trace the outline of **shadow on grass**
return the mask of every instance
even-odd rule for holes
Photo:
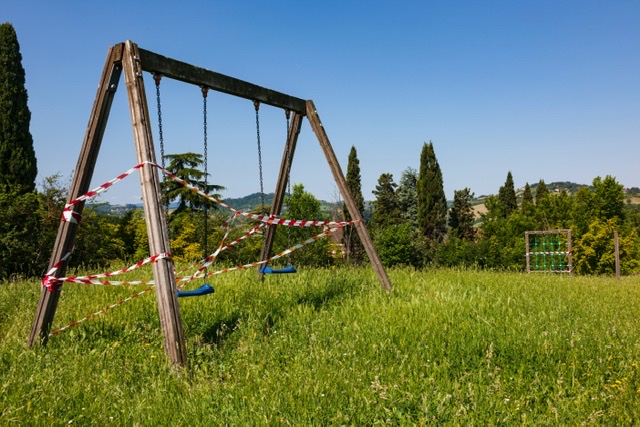
[[[262,336],[270,335],[282,319],[286,319],[296,306],[302,305],[311,307],[314,311],[318,311],[353,295],[354,291],[351,283],[347,280],[338,280],[329,282],[325,286],[313,289],[307,289],[303,294],[288,300],[261,301],[265,304],[255,304],[254,295],[248,297],[245,305],[241,304],[235,313],[217,321],[205,329],[202,334],[202,342],[219,348],[232,338],[235,332],[243,321],[250,317],[255,320],[259,318],[257,326],[262,329]],[[253,300],[253,305],[248,302]]]
[[[325,288],[314,290],[306,294],[299,297],[296,302],[299,305],[306,305],[310,306],[317,311],[329,305],[343,296],[349,296],[353,294],[351,285],[349,287],[349,282],[345,280],[330,282]]]
[[[226,319],[222,319],[216,322],[204,331],[202,338],[205,343],[219,347],[226,341],[227,341],[239,325],[241,317],[237,314],[235,314]]]

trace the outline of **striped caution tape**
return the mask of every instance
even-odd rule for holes
[[[158,168],[162,173],[190,190],[224,208],[236,214],[244,216],[268,224],[300,227],[348,225],[350,222],[328,221],[314,221],[306,220],[282,219],[272,215],[260,215],[237,210],[223,202],[205,193],[183,179],[170,172],[165,168],[153,162],[147,160],[131,168],[125,172],[99,186],[66,204],[63,210],[62,220],[74,223],[79,223],[81,217],[79,213],[73,211],[73,207],[79,203],[90,199],[107,190],[116,183],[122,180],[145,165],[149,165]]]
[[[121,286],[145,284],[149,282],[139,281],[120,282],[110,281],[100,281],[95,279],[105,278],[122,274],[129,272],[141,267],[146,264],[150,263],[154,263],[162,259],[171,259],[171,254],[167,252],[154,255],[150,257],[146,258],[131,266],[123,269],[111,272],[84,276],[70,276],[57,279],[61,282],[63,282],[111,286]]]
[[[49,333],[49,337],[56,335],[72,327],[76,326],[85,321],[102,314],[110,310],[142,295],[152,290],[155,286],[150,286],[150,287],[116,303],[106,307],[94,313],[90,314],[79,320],[73,322],[63,327]]]
[[[81,219],[81,215],[73,210],[74,206],[79,203],[85,201],[94,197],[110,188],[114,184],[122,180],[138,169],[145,165],[145,161],[137,165],[116,177],[66,204],[63,210],[62,221],[78,224]]]
[[[307,245],[312,243],[325,236],[335,232],[347,224],[326,230],[321,233],[310,238],[299,244],[293,246],[265,260],[230,268],[225,269],[205,274],[202,269],[192,276],[177,279],[178,282],[185,282],[206,277],[209,277],[233,271],[255,267],[265,264],[289,254]],[[49,336],[55,335],[83,322],[106,312],[131,300],[140,296],[154,288],[154,280],[136,283],[140,284],[144,283],[153,285],[142,291],[135,294],[116,303],[102,309],[68,325],[51,332]],[[129,282],[133,284],[134,282]]]

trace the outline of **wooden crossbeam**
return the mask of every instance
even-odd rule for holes
[[[268,105],[292,111],[302,115],[306,115],[306,107],[305,100],[266,88],[235,78],[170,58],[139,48],[139,58],[142,70],[153,73],[158,73],[164,76],[191,84],[202,86],[221,92],[251,100],[256,100]]]

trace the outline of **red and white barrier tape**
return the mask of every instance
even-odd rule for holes
[[[149,291],[153,289],[153,285],[144,290],[116,303],[106,307],[79,320],[73,322],[68,325],[58,329],[49,333],[49,337],[56,335],[87,320],[97,316],[106,312],[111,309],[123,304],[126,302],[138,297]]]
[[[203,265],[191,276],[176,278],[176,282],[182,283],[205,277],[209,277],[237,270],[250,268],[265,264],[282,257],[346,226],[358,221],[315,221],[283,219],[270,215],[260,215],[239,211],[217,199],[203,192],[159,165],[149,161],[145,161],[128,170],[122,174],[77,198],[66,204],[63,211],[62,221],[80,223],[81,215],[73,210],[74,205],[94,197],[110,188],[114,184],[122,180],[138,169],[147,164],[158,168],[166,175],[175,181],[213,202],[233,212],[232,218],[223,225],[227,230],[217,250],[206,258]],[[304,227],[321,226],[332,227],[265,260],[255,262],[210,273],[204,272],[215,260],[219,253],[232,247],[256,232],[266,225],[278,225]],[[52,275],[67,260],[71,253],[68,253],[46,274],[41,283],[51,292],[59,289],[63,282],[112,286],[117,286],[150,284],[151,286],[142,291],[55,331],[51,332],[48,336],[52,336],[133,299],[153,289],[155,284],[154,280],[144,281],[101,281],[95,280],[129,272],[146,264],[155,262],[161,259],[172,257],[170,253],[163,253],[146,258],[131,266],[121,270],[101,274],[85,276],[74,276],[63,278],[57,278]],[[238,215],[260,221],[259,224],[239,238],[225,245],[228,236],[232,225]]]
[[[45,275],[41,283],[49,292],[53,292],[60,288],[63,282],[61,279],[57,278],[53,275],[63,264],[68,259],[72,252],[69,252],[63,256],[63,258],[58,261]]]
[[[128,176],[145,165],[149,165],[157,168],[168,177],[201,196],[234,213],[269,224],[300,227],[323,226],[330,226],[347,225],[349,222],[323,221],[284,219],[269,215],[261,215],[239,211],[219,200],[203,192],[186,181],[178,177],[161,166],[150,161],[144,161],[116,177],[66,204],[64,208],[62,220],[71,222],[78,223],[81,215],[73,211],[73,206],[81,202],[92,198],[105,191],[115,184]]]
[[[171,253],[161,253],[144,259],[129,267],[116,271],[99,274],[83,276],[70,276],[56,279],[62,282],[99,285],[110,286],[114,286],[147,284],[148,282],[139,281],[121,282],[94,280],[100,278],[105,278],[122,274],[129,272],[141,267],[146,264],[150,263],[154,263],[162,259],[171,258]]]
[[[79,223],[81,219],[81,215],[73,210],[74,205],[86,200],[90,199],[105,191],[114,184],[122,180],[138,169],[145,165],[146,161],[137,165],[116,177],[66,204],[63,210],[62,221],[74,223]]]

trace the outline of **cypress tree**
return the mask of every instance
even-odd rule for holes
[[[530,185],[526,182],[523,192],[523,204],[526,203],[533,204],[534,201]]]
[[[11,186],[22,194],[32,192],[35,188],[35,181],[37,174],[37,166],[32,136],[29,130],[31,114],[27,105],[28,96],[25,86],[25,74],[22,64],[22,58],[16,33],[11,23],[2,23],[0,27],[0,191],[7,191]]]
[[[374,205],[373,218],[372,223],[379,229],[383,229],[391,225],[395,225],[401,223],[401,215],[395,190],[397,186],[393,181],[393,176],[389,173],[384,173],[379,177],[376,189],[372,191],[376,198]]]
[[[517,210],[517,201],[513,179],[511,171],[509,171],[504,185],[499,189],[498,198],[503,209],[503,213],[504,217],[508,217],[511,213]]]
[[[443,185],[442,173],[436,157],[432,142],[424,143],[422,150],[420,162],[420,170],[417,183],[418,213],[418,223],[421,233],[427,238],[438,241],[442,240],[446,233],[446,221],[447,205]]]
[[[536,187],[536,194],[535,199],[536,205],[539,205],[543,200],[549,196],[549,191],[543,179],[542,180],[541,178]]]
[[[361,177],[359,161],[356,148],[352,145],[348,158],[347,172],[346,177],[347,185],[351,193],[357,207],[360,213],[364,214],[364,200],[361,188]],[[345,205],[343,208],[346,220],[351,219]]]
[[[474,220],[474,215],[471,203],[474,195],[469,188],[464,188],[466,189],[454,191],[454,198],[453,205],[450,211],[449,220],[450,231],[455,236],[461,239],[473,240],[475,234],[473,226]]]
[[[352,195],[354,201],[361,215],[364,215],[364,200],[361,188],[361,176],[359,162],[356,148],[352,145],[348,158],[347,172],[346,177],[347,185]],[[358,237],[354,227],[348,227],[345,231],[343,238],[347,261],[358,264],[363,260],[364,249]],[[343,206],[343,211],[346,222],[352,219],[345,204]]]
[[[527,215],[532,212],[532,209],[534,205],[534,201],[530,185],[526,182],[523,192],[523,197],[521,207],[521,212]]]

